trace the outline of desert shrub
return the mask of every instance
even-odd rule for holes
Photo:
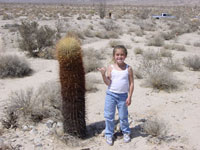
[[[145,85],[148,87],[152,87],[154,89],[170,91],[178,88],[178,82],[175,78],[171,72],[164,67],[162,67],[154,66],[150,71],[147,76],[145,81]]]
[[[162,49],[161,48],[160,53],[162,57],[172,57],[172,52],[166,49]]]
[[[50,118],[57,119],[61,119],[61,110],[60,112],[61,106],[61,94],[60,85],[56,82],[50,82],[43,84],[36,90],[32,88],[28,88],[25,90],[20,90],[11,92],[9,96],[8,101],[7,111],[6,111],[5,115],[9,116],[14,115],[15,119],[15,124],[19,125],[19,126],[29,121],[38,122],[45,118],[52,117]],[[10,122],[9,119],[3,119],[7,122]]]
[[[98,67],[102,67],[100,66],[102,65],[100,59],[101,61],[101,57],[102,53],[100,51],[96,50],[95,50],[92,48],[87,48],[89,49],[84,49],[83,52],[83,56],[84,68],[86,73],[94,71],[96,71]]]
[[[98,6],[98,10],[100,18],[103,19],[106,15],[106,1],[101,1],[99,5]]]
[[[135,30],[134,32],[137,36],[142,37],[144,35],[144,31],[140,29],[139,30]]]
[[[114,48],[114,47],[118,45],[122,45],[122,42],[121,41],[111,40],[109,43],[110,47]]]
[[[93,32],[89,29],[87,29],[83,31],[85,36],[88,37],[94,37],[94,36]]]
[[[38,57],[38,54],[41,49],[45,47],[51,46],[54,44],[56,37],[55,31],[50,28],[47,26],[41,26],[39,29],[39,26],[37,22],[22,22],[21,26],[20,24],[19,27],[19,32],[21,36],[21,40],[19,42],[19,46],[22,50],[27,51],[30,56],[34,57]]]
[[[186,49],[184,45],[174,45],[174,49],[178,51],[186,51]]]
[[[140,18],[143,19],[148,19],[149,17],[149,13],[150,15],[151,10],[147,9],[143,9],[139,11],[138,10],[136,15]]]
[[[152,60],[161,59],[161,55],[159,51],[157,53],[155,50],[149,49],[143,52],[143,57],[147,60]]]
[[[55,59],[56,57],[56,53],[55,55],[56,51],[55,53],[55,48],[51,47],[46,47],[40,50],[42,51],[39,51],[38,56],[38,57],[46,59]]]
[[[87,74],[86,77],[86,91],[89,92],[96,92],[98,90],[96,86],[96,84],[101,83],[101,81],[97,79],[94,75],[90,74]]]
[[[192,56],[191,56],[183,59],[184,62],[187,67],[190,67],[188,68],[195,70],[193,71],[197,71],[200,70],[200,57],[196,55]]]
[[[32,69],[31,69],[29,64],[25,58],[17,56],[18,55],[0,55],[0,78],[11,77],[21,77],[29,75],[32,71]]]
[[[179,61],[174,61],[170,56],[165,63],[164,64],[164,65],[168,70],[173,71],[179,71],[179,72],[183,71],[183,68]]]
[[[139,66],[137,69],[141,77],[145,79],[144,83],[143,85],[147,87],[151,87],[154,89],[160,90],[164,90],[169,92],[173,90],[178,88],[180,82],[176,79],[170,71],[166,68],[162,59],[161,58],[160,56],[159,60],[156,56],[157,59],[150,59],[147,57],[143,57]]]
[[[193,46],[198,47],[200,47],[200,42],[195,42],[193,45]]]
[[[143,131],[147,134],[152,136],[155,137],[161,138],[167,135],[167,130],[166,123],[163,121],[156,119],[151,119],[153,120],[149,120],[145,121],[143,125],[142,126]]]
[[[163,38],[163,39],[167,40],[171,40],[171,39],[175,38],[175,33],[173,32],[162,32],[160,33]]]
[[[136,47],[134,50],[134,52],[136,55],[139,54],[143,54],[143,50],[139,47]]]
[[[107,31],[109,32],[105,32],[108,33],[105,35],[109,38],[117,39],[119,37],[119,33],[114,31]]]
[[[106,20],[106,21],[102,23],[103,26],[106,31],[114,31],[118,32],[120,29],[118,25],[117,26],[116,22],[111,19],[110,20]]]
[[[164,47],[166,49],[168,49],[180,51],[186,51],[186,49],[184,45],[170,44],[165,44]]]
[[[148,41],[148,46],[158,46],[159,47],[164,45],[164,40],[162,36],[158,35],[157,35],[153,37]]]

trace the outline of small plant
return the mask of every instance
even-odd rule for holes
[[[166,136],[167,132],[167,128],[165,123],[163,121],[156,119],[152,119],[154,120],[149,120],[145,121],[142,127],[142,128],[146,134],[147,133],[149,135],[153,136],[151,137],[156,137],[161,138],[165,136]]]
[[[162,36],[158,35],[155,36],[151,39],[149,40],[148,45],[149,46],[155,46],[159,47],[164,45],[164,40]]]
[[[191,56],[183,59],[184,62],[187,67],[189,67],[189,68],[194,70],[195,71],[199,71],[200,69],[200,57],[196,55],[192,56]]]
[[[32,68],[31,70],[29,63],[26,60],[25,58],[17,56],[18,55],[0,55],[0,78],[11,77],[21,77],[25,76],[30,75],[30,73],[32,72]]]
[[[172,57],[172,52],[166,49],[162,49],[161,48],[160,53],[162,57]]]

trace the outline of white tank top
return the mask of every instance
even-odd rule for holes
[[[111,65],[112,69],[111,74],[111,83],[109,87],[108,88],[109,91],[116,93],[128,93],[129,91],[129,82],[128,69],[128,65],[126,65],[126,69],[121,71],[115,69],[113,65]]]

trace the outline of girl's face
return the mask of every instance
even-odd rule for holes
[[[115,63],[119,64],[123,64],[125,60],[126,56],[125,51],[124,53],[123,49],[119,48],[120,49],[116,49],[114,56],[114,59]]]

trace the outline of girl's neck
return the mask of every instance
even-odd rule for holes
[[[126,66],[126,63],[122,63],[122,64],[115,63],[115,65],[118,69],[123,70],[125,70]]]

